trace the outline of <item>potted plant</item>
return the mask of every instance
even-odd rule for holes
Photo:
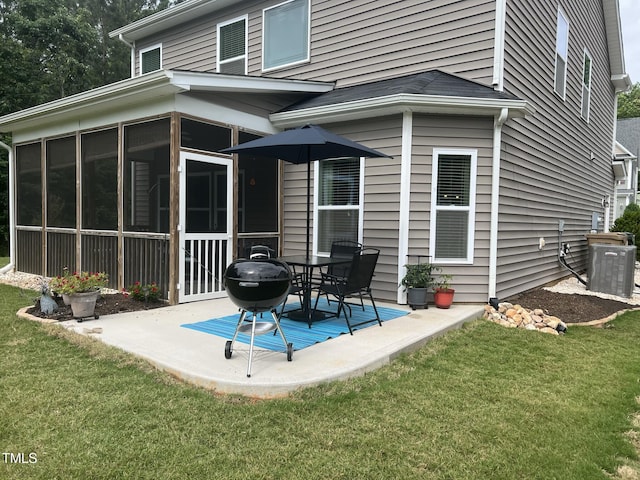
[[[405,266],[406,272],[401,281],[401,285],[407,290],[407,303],[414,309],[427,307],[427,292],[432,285],[433,279],[432,273],[434,268],[430,263],[407,264]]]
[[[448,274],[441,274],[434,282],[434,302],[437,308],[448,309],[452,304],[455,291],[451,286],[452,275]]]
[[[71,307],[74,317],[79,319],[87,317],[93,316],[95,311],[95,306],[97,299],[100,294],[100,289],[108,285],[108,275],[104,272],[75,272],[71,275],[66,268],[64,274],[51,279],[49,286],[51,291],[63,296]]]

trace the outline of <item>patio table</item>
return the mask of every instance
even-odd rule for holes
[[[315,311],[311,308],[312,281],[314,269],[327,266],[345,264],[351,263],[351,258],[344,258],[312,255],[308,256],[304,255],[290,255],[277,258],[278,260],[283,261],[289,265],[303,267],[303,299],[301,308],[286,313],[287,317],[293,320],[297,320],[306,321],[311,328],[311,322],[326,318],[325,312]]]

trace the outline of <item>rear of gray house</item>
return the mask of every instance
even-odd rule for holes
[[[350,238],[381,250],[372,287],[376,298],[405,304],[399,284],[406,263],[427,259],[455,277],[456,302],[485,302],[490,297],[505,297],[566,276],[557,259],[560,238],[571,244],[576,268],[585,266],[586,232],[608,227],[615,176],[612,169],[617,94],[631,87],[624,66],[617,0],[434,0],[417,2],[413,0],[190,0],[111,32],[111,38],[131,46],[132,78],[1,117],[0,131],[11,132],[11,264],[16,270],[55,277],[64,268],[109,272],[112,287],[121,288],[136,281],[159,282],[168,301],[175,303],[225,296],[220,280],[227,265],[254,244],[268,244],[280,254],[303,253],[305,247],[306,167],[241,155],[218,154],[223,148],[311,122],[387,154],[391,159],[341,158],[314,163],[312,171],[312,253],[328,254],[332,239]]]

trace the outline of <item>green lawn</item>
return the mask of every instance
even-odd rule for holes
[[[632,417],[640,408],[640,313],[625,314],[604,329],[574,327],[563,337],[511,329],[480,321],[430,342],[424,348],[364,377],[305,390],[287,399],[257,401],[236,396],[221,396],[177,382],[126,354],[58,328],[16,318],[15,312],[32,300],[16,288],[0,285],[0,443],[3,454],[0,470],[1,479],[328,479],[607,479],[622,463],[638,468],[635,451],[627,433],[632,429]]]

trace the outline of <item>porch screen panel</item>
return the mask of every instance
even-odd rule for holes
[[[18,225],[33,226],[42,226],[42,183],[41,160],[41,144],[39,143],[17,146],[15,164],[16,162],[16,221]]]
[[[217,152],[231,146],[231,138],[232,132],[230,128],[212,124],[197,121],[186,118],[181,118],[181,147],[188,148],[210,152]]]
[[[332,242],[336,240],[346,240],[359,241],[359,225],[361,201],[361,192],[360,177],[361,161],[357,158],[322,160],[318,165],[319,170],[318,229],[318,253],[330,253]]]
[[[279,193],[279,167],[278,160],[249,154],[240,154],[238,165],[238,233],[278,232]],[[239,142],[244,143],[261,137],[240,131]]]
[[[47,200],[46,204],[47,216],[47,226],[72,228],[76,228],[76,138],[76,136],[46,141],[46,170]]]
[[[170,119],[160,119],[160,120],[125,126],[124,131],[124,170],[123,174],[124,182],[124,222],[125,230],[130,231],[169,233],[169,206],[170,151]]]
[[[103,131],[85,134],[81,136],[82,187],[82,228],[87,229],[110,230],[117,230],[118,220],[118,199],[117,184],[118,162],[118,135],[117,128]]]

